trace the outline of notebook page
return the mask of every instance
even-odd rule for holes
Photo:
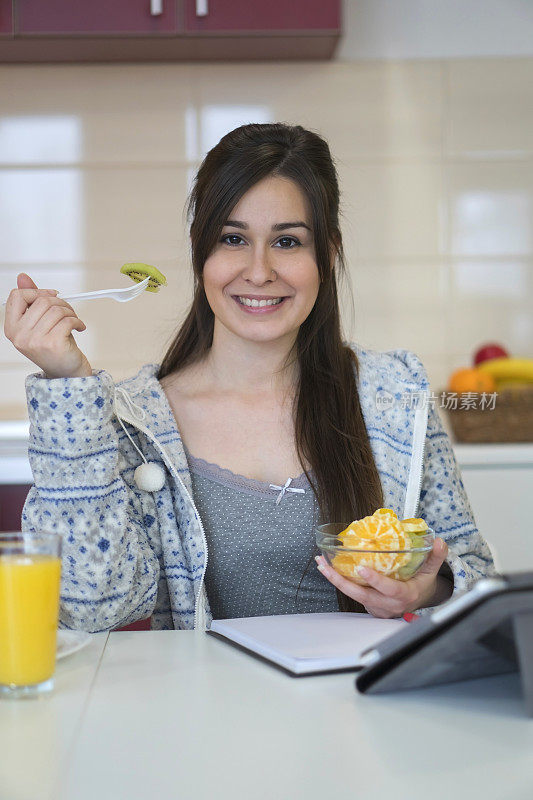
[[[396,619],[383,620],[365,614],[334,612],[330,613],[303,614],[255,617],[213,621],[211,630],[222,635],[287,668],[295,670],[299,665],[317,669],[338,668],[342,666],[357,666],[360,653],[396,632],[399,628],[409,623]]]

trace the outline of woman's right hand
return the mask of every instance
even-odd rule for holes
[[[92,369],[86,357],[78,347],[72,334],[72,330],[83,331],[87,328],[67,302],[56,297],[57,292],[53,290],[39,289],[28,275],[21,273],[17,278],[17,289],[12,289],[6,304],[4,329],[6,337],[12,342],[16,349],[42,369],[47,378],[70,377],[84,377],[92,375]]]

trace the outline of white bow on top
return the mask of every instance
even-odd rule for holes
[[[269,486],[270,489],[275,490],[280,492],[276,500],[276,504],[278,506],[286,492],[301,493],[305,493],[305,489],[289,487],[293,479],[289,477],[283,486],[279,486],[271,484]]]

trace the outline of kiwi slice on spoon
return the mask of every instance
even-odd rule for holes
[[[161,286],[167,284],[166,277],[154,266],[139,262],[127,263],[122,266],[120,271],[128,276],[133,280],[138,283],[144,280],[148,277],[149,281],[146,287],[146,291],[157,292]]]

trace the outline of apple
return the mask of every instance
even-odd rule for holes
[[[505,358],[509,357],[509,353],[500,345],[496,343],[487,343],[477,350],[474,356],[474,365],[477,365],[485,361],[497,358]]]

